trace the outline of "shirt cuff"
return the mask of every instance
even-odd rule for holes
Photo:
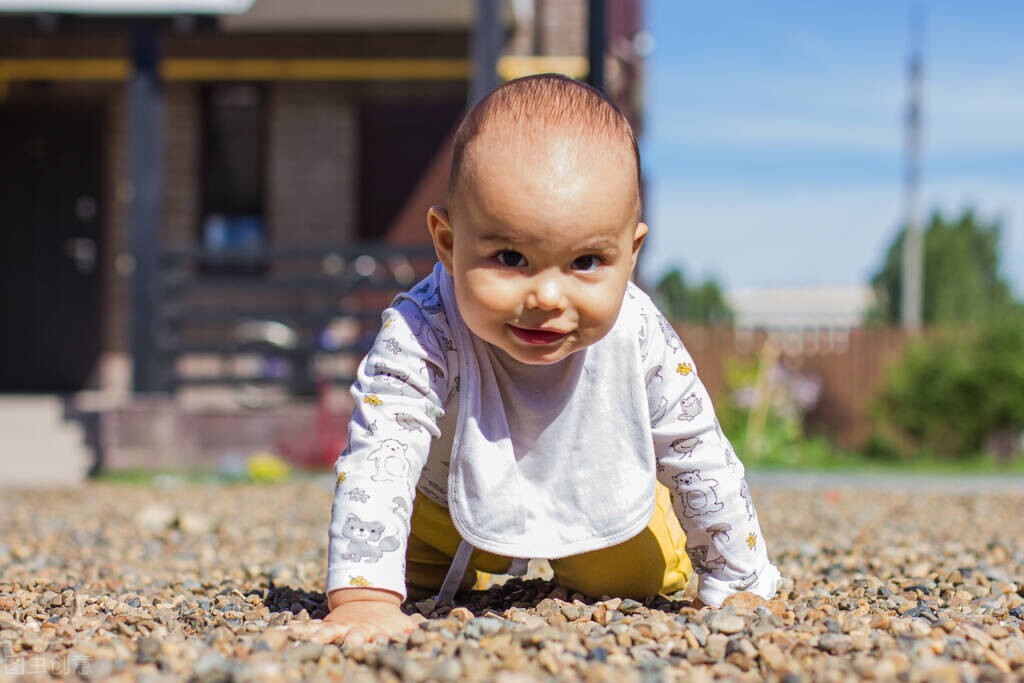
[[[347,568],[340,568],[328,571],[326,591],[328,595],[333,591],[338,589],[359,588],[369,588],[387,590],[399,594],[403,602],[408,597],[404,577],[397,581],[384,578],[379,576],[379,572],[360,572]]]
[[[702,575],[699,582],[698,598],[707,605],[714,607],[720,607],[726,598],[741,591],[731,586],[729,581],[715,578],[709,575]],[[743,590],[757,595],[767,600],[772,599],[775,595],[782,577],[775,565],[768,563],[766,567],[761,571],[757,580],[751,585]]]

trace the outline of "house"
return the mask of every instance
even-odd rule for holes
[[[595,29],[606,33],[602,70],[606,89],[639,126],[642,114],[642,61],[639,46],[641,0],[375,0],[0,0],[0,210],[4,337],[0,392],[74,392],[84,389],[118,393],[166,391],[175,360],[164,355],[170,335],[164,284],[167,253],[189,253],[188,272],[217,275],[208,255],[244,247],[253,251],[376,242],[414,244],[425,239],[422,215],[445,181],[448,139],[465,108],[473,82],[471,50],[481,31],[478,9],[492,7],[500,43],[497,71],[503,79],[547,70],[588,77],[588,37]],[[261,262],[221,270],[255,285],[302,265]],[[295,310],[309,304],[277,291],[279,308]],[[603,9],[605,24],[587,24],[591,8]],[[326,251],[314,268],[339,266]]]
[[[734,314],[734,323],[737,333],[737,343],[741,345],[758,330],[777,336],[790,351],[803,351],[832,350],[845,348],[851,331],[861,325],[874,299],[873,291],[867,286],[796,286],[790,287],[738,287],[729,290],[725,296]]]

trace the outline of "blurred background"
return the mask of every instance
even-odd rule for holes
[[[645,216],[652,229],[637,276],[677,324],[738,450],[754,467],[919,467],[971,470],[1018,468],[1024,417],[1024,234],[1020,182],[1024,173],[1021,6],[1007,2],[744,3],[725,7],[666,0],[95,0],[0,0],[0,242],[3,337],[0,369],[0,472],[8,482],[80,478],[87,473],[206,469],[239,476],[270,457],[300,467],[328,467],[345,440],[349,381],[391,295],[417,281],[432,265],[423,214],[443,194],[453,131],[466,107],[503,80],[539,72],[562,72],[604,89],[640,131],[645,175]]]
[[[646,6],[652,49],[647,65],[646,124],[643,149],[648,181],[647,216],[652,228],[642,272],[675,317],[700,328],[683,337],[699,360],[703,354],[705,380],[722,393],[731,433],[746,443],[746,459],[795,464],[872,464],[897,462],[979,469],[1016,461],[1024,422],[1024,341],[1020,305],[1024,292],[1024,105],[1019,86],[1024,76],[1024,45],[1015,37],[1024,23],[1024,7],[1014,2],[965,3],[936,1],[831,3],[797,2],[721,4],[650,0]],[[748,355],[739,348],[756,338]]]

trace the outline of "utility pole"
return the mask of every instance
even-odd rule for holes
[[[923,60],[922,51],[923,17],[922,10],[912,10],[910,31],[911,45],[907,76],[908,98],[907,105],[904,189],[905,193],[905,230],[903,252],[901,317],[903,330],[913,334],[921,330],[922,323],[923,281],[923,242],[920,215],[920,176]]]

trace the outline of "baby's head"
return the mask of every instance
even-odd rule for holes
[[[647,228],[640,220],[639,159],[634,135],[628,121],[599,91],[562,76],[544,75],[510,81],[490,94],[470,111],[457,134],[445,206],[431,207],[427,220],[440,261],[452,276],[459,312],[473,333],[523,363],[551,364],[603,338],[614,325]]]

